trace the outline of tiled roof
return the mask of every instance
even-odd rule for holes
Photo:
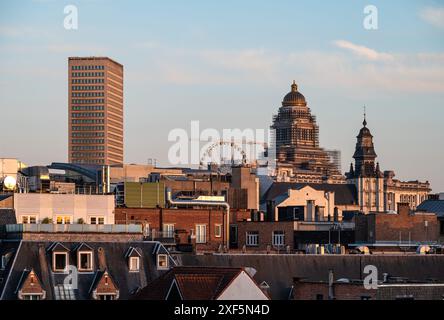
[[[382,255],[370,255],[366,256],[360,255],[290,255],[284,254],[278,255],[256,254],[215,254],[211,255],[179,255],[178,262],[184,266],[201,266],[208,267],[212,266],[238,268],[251,267],[258,271],[254,276],[256,283],[266,282],[269,286],[268,292],[273,300],[287,300],[295,277],[305,278],[314,281],[326,281],[328,277],[328,270],[333,268],[336,278],[363,279],[362,266],[369,265],[375,265],[380,275],[384,273],[408,278],[417,281],[425,281],[429,278],[433,278],[439,281],[444,281],[444,274],[441,269],[444,264],[444,255],[412,255],[404,256]]]
[[[165,248],[157,242],[149,241],[141,242],[85,242],[93,250],[93,264],[94,272],[78,272],[78,289],[74,290],[75,299],[82,300],[91,299],[90,289],[94,286],[97,274],[107,270],[119,290],[120,299],[128,299],[133,293],[142,288],[165,272],[157,269],[156,253],[168,254]],[[41,282],[43,288],[47,293],[47,300],[57,299],[57,288],[63,284],[67,274],[51,272],[52,260],[52,251],[47,249],[55,246],[53,242],[28,241],[22,240],[13,264],[9,269],[8,275],[2,283],[5,283],[2,299],[11,300],[16,300],[18,295],[14,294],[24,270],[32,268]],[[134,247],[141,255],[140,272],[129,272],[128,261],[126,255],[129,247]],[[60,242],[68,251],[70,265],[77,266],[77,249],[80,244],[79,242]],[[42,263],[41,259],[45,259],[47,263]]]
[[[140,291],[135,297],[135,299],[146,300],[162,300],[166,299],[168,292],[171,287],[174,281],[181,295],[184,300],[209,300],[216,299],[225,289],[240,273],[243,269],[239,267],[210,267],[204,266],[202,267],[175,267]]]
[[[434,213],[439,217],[444,217],[444,200],[426,200],[420,204],[417,208],[418,211],[424,211]]]

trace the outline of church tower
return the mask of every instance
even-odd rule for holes
[[[376,163],[376,159],[377,155],[374,148],[373,137],[367,125],[366,114],[364,113],[363,127],[361,128],[357,137],[357,141],[353,157],[355,160],[355,168],[351,163],[350,170],[346,175],[348,182],[355,184],[358,192],[358,200],[361,211],[365,213],[374,212],[380,212],[384,210],[384,176],[379,167],[379,163]]]

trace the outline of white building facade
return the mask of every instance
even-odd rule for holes
[[[88,224],[114,224],[114,212],[115,204],[113,195],[94,195],[72,194],[30,193],[14,193],[14,206],[17,222],[18,224],[25,223],[38,224],[42,223],[69,224],[83,223]]]

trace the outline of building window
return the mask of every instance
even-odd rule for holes
[[[168,255],[166,254],[158,254],[157,257],[157,268],[162,270],[164,269],[168,269],[169,265],[168,260]]]
[[[59,224],[71,224],[71,217],[69,216],[57,216],[56,219],[56,223]]]
[[[99,300],[115,300],[115,295],[110,294],[106,295],[108,294],[100,294],[102,295],[97,295],[99,298]]]
[[[316,294],[316,300],[323,300],[323,294]]]
[[[274,231],[273,233],[272,242],[273,246],[283,246],[285,243],[285,235],[284,231]]]
[[[150,230],[150,225],[149,223],[145,223],[143,228],[144,234],[147,237],[149,237],[151,233]]]
[[[36,216],[26,215],[27,216],[22,216],[22,224],[36,224]]]
[[[56,272],[64,272],[68,264],[68,255],[67,253],[55,252],[53,254],[53,271]]]
[[[215,227],[215,236],[216,238],[220,238],[222,235],[222,225],[220,224],[216,224]]]
[[[206,243],[206,225],[196,225],[196,243]]]
[[[246,233],[246,246],[258,246],[259,244],[259,235],[258,231],[250,231]]]
[[[173,238],[174,236],[174,224],[164,224],[163,226],[164,236],[167,238]]]
[[[79,271],[92,271],[93,269],[92,263],[93,259],[93,253],[91,252],[79,252],[78,255],[78,267]]]
[[[130,257],[129,262],[129,270],[133,272],[139,271],[139,257]]]
[[[23,300],[41,300],[42,296],[43,295],[34,295],[28,294],[30,295],[23,295]]]
[[[90,217],[90,224],[102,224],[103,226],[105,219],[104,217],[103,217]]]

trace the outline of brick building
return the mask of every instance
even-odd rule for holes
[[[442,300],[444,292],[444,283],[427,282],[411,281],[408,279],[397,277],[391,277],[387,275],[386,279],[378,281],[376,289],[366,289],[362,280],[344,279],[339,279],[335,281],[311,281],[294,277],[292,296],[294,300],[389,300]]]
[[[362,281],[355,281],[345,282],[335,281],[331,284],[324,281],[308,281],[297,278],[294,279],[293,296],[293,300],[365,300],[376,299],[376,290],[374,289],[368,290],[364,288]]]
[[[243,250],[256,252],[261,251],[265,252],[286,251],[288,246],[291,251],[294,247],[294,223],[290,221],[270,222],[264,221],[246,221],[237,223],[237,247]]]
[[[217,250],[220,246],[224,244],[225,226],[224,222],[225,212],[220,209],[190,209],[184,208],[176,209],[154,208],[115,208],[115,214],[116,224],[142,224],[144,227],[145,235],[150,238],[176,239],[172,242],[176,244],[189,245],[195,244],[196,250]]]
[[[69,57],[68,62],[68,150],[68,162],[73,163],[108,165],[123,164],[123,138],[123,65],[107,57]]]
[[[367,215],[357,215],[355,218],[355,232],[356,242],[374,243],[379,242],[436,242],[439,237],[439,233],[438,220],[436,214],[423,212],[412,212],[408,203],[398,203],[398,214],[388,213],[371,213]]]

